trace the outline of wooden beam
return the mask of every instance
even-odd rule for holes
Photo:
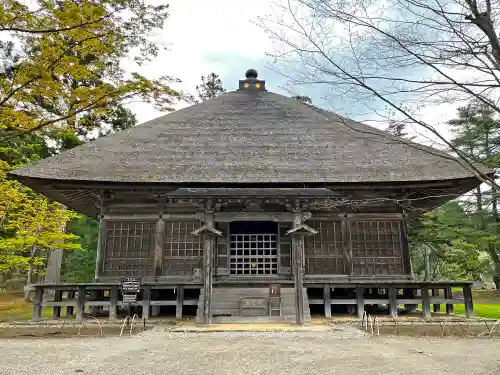
[[[422,285],[421,290],[422,302],[422,306],[423,314],[425,319],[430,319],[431,317],[430,301],[429,290],[429,286],[427,285]]]
[[[151,221],[158,220],[160,217],[164,220],[169,221],[200,220],[204,219],[197,213],[190,214],[177,214],[170,213],[166,214],[143,214],[139,215],[129,214],[108,214],[104,215],[104,220],[135,221]]]
[[[358,317],[361,318],[363,317],[364,311],[364,292],[365,288],[361,286],[357,286],[356,289],[357,310]]]
[[[162,276],[163,272],[163,252],[165,233],[165,222],[163,218],[159,218],[156,222],[155,237],[155,242],[154,265],[154,276],[157,277]]]
[[[104,255],[106,243],[106,239],[107,229],[106,221],[101,218],[99,221],[99,227],[98,240],[96,260],[95,277],[95,281],[99,280],[103,273],[104,259]]]
[[[468,285],[463,287],[463,292],[465,308],[465,313],[467,317],[474,317],[473,300],[472,293],[472,289],[470,285]]]
[[[324,287],[324,301],[325,317],[330,318],[331,316],[331,303],[332,305],[331,296],[331,288],[329,284],[325,284]]]
[[[178,319],[182,318],[183,312],[184,291],[184,287],[182,286],[178,286],[176,290],[177,291],[176,302],[176,318]]]
[[[398,313],[397,295],[397,291],[394,285],[392,285],[386,290],[388,291],[389,303],[389,312],[391,317],[397,317]]]
[[[451,287],[447,287],[444,289],[444,293],[445,299],[451,299],[453,298],[452,289]],[[453,314],[454,312],[454,305],[452,304],[446,304],[446,313],[449,314]]]
[[[293,213],[289,212],[275,212],[277,213],[269,212],[215,212],[214,215],[214,221],[217,222],[247,221],[264,221],[287,222],[293,222]]]

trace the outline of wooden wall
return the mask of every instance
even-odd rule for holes
[[[403,221],[399,219],[376,219],[364,220],[363,219],[311,220],[306,223],[318,231],[317,235],[305,237],[305,273],[311,275],[349,275],[362,277],[372,275],[400,275],[409,274],[407,247]],[[104,237],[101,242],[103,247],[103,255],[101,276],[108,277],[141,276],[155,276],[155,242],[156,220],[106,220],[104,224]],[[161,276],[192,277],[194,268],[202,269],[203,251],[203,238],[190,234],[203,224],[197,220],[165,221],[161,257],[162,265]],[[228,264],[229,245],[228,234],[229,224],[220,222],[216,227],[225,234],[217,240],[214,261],[215,274],[219,276],[228,275]],[[283,275],[291,275],[291,238],[284,233],[291,227],[291,223],[283,222],[279,224],[279,263],[278,274]]]
[[[305,238],[305,274],[316,275],[349,274],[355,276],[380,275],[399,275],[408,274],[410,270],[405,267],[406,245],[401,220],[357,220],[351,219],[345,221],[344,227],[341,220],[312,220],[307,224],[317,230],[319,234]]]

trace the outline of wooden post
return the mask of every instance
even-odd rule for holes
[[[424,285],[422,286],[421,286],[422,306],[423,314],[425,319],[430,319],[431,317],[430,300],[429,291],[429,287],[428,285]]]
[[[44,291],[42,287],[35,287],[34,299],[33,304],[33,309],[32,320],[37,321],[41,319],[42,310],[43,296]]]
[[[292,236],[292,244],[294,283],[295,287],[296,307],[296,324],[304,324],[304,306],[303,283],[304,259],[304,237],[303,233],[294,233]],[[301,227],[302,216],[300,212],[293,212],[294,221],[293,224],[295,228]]]
[[[184,288],[182,285],[177,287],[176,310],[176,318],[178,319],[182,318],[183,312],[184,289]]]
[[[465,313],[467,317],[473,317],[474,315],[473,302],[472,293],[472,289],[470,285],[468,285],[463,287],[463,292],[465,308]]]
[[[433,310],[436,314],[436,312],[440,312],[440,304],[433,303]],[[435,297],[439,297],[439,290],[434,288],[432,290],[432,296]]]
[[[155,242],[154,265],[154,276],[158,277],[162,276],[163,270],[163,249],[164,245],[165,227],[165,222],[163,218],[159,218],[156,223]]]
[[[390,316],[394,318],[398,316],[397,294],[397,291],[394,285],[390,285],[388,289],[389,304],[389,308]]]
[[[101,214],[99,217],[99,227],[98,240],[96,260],[95,281],[98,281],[103,271],[104,256],[104,252],[106,240],[106,221],[103,219]]]
[[[362,318],[364,313],[364,287],[360,286],[357,286],[356,289],[357,309],[357,313],[359,318]]]
[[[143,286],[142,301],[142,319],[149,319],[149,315],[151,296],[151,288],[148,284]]]
[[[453,298],[452,293],[452,288],[450,287],[446,287],[444,291],[445,299],[451,299]],[[448,304],[447,302],[446,307],[446,313],[449,314],[453,314],[454,312],[454,305],[452,304]]]
[[[53,309],[53,318],[60,318],[61,314],[61,306],[54,306]],[[54,297],[54,302],[61,302],[62,300],[62,291],[60,290],[55,290]]]
[[[324,303],[325,317],[330,318],[331,316],[331,288],[329,284],[325,284],[324,287]]]
[[[79,286],[78,288],[77,309],[76,320],[81,323],[84,319],[85,305],[85,287],[83,286]]]
[[[404,272],[405,274],[414,276],[413,275],[413,271],[411,265],[411,259],[409,251],[407,225],[406,214],[403,214],[403,218],[400,223],[401,235],[402,254],[403,258]]]
[[[207,199],[205,207],[205,224],[200,228],[192,232],[192,234],[198,236],[203,234],[204,241],[203,264],[203,291],[204,299],[203,310],[204,324],[211,324],[212,320],[212,295],[213,273],[213,261],[215,240],[215,236],[221,236],[222,232],[214,228],[214,211],[212,207],[212,201]]]
[[[352,249],[349,235],[350,233],[349,221],[345,216],[341,222],[341,226],[342,248],[344,260],[344,270],[347,275],[352,275],[353,273]]]
[[[212,301],[213,275],[212,271],[213,261],[214,239],[212,233],[205,232],[204,237],[204,312],[204,320],[205,324],[212,324]],[[214,212],[212,208],[212,204],[211,200],[206,202],[205,225],[210,228],[213,228],[214,224]]]
[[[109,316],[109,320],[116,320],[117,318],[117,313],[118,293],[118,286],[112,286],[110,292],[110,299]]]
[[[66,309],[66,316],[72,316],[74,313],[74,307],[72,306],[67,306]],[[68,290],[67,295],[68,300],[73,300],[75,297],[75,291],[69,291]]]

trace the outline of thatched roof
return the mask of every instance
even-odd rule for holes
[[[174,183],[355,183],[423,181],[471,178],[471,173],[445,153],[395,137],[369,126],[343,118],[282,95],[260,90],[242,90],[224,94],[218,97],[152,120],[125,131],[104,137],[49,158],[44,159],[13,171],[13,175],[22,180],[26,177],[44,179],[101,182]]]

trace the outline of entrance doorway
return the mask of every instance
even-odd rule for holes
[[[274,222],[232,222],[230,225],[230,275],[276,275],[278,272],[278,252],[277,248],[278,230],[278,225]]]

